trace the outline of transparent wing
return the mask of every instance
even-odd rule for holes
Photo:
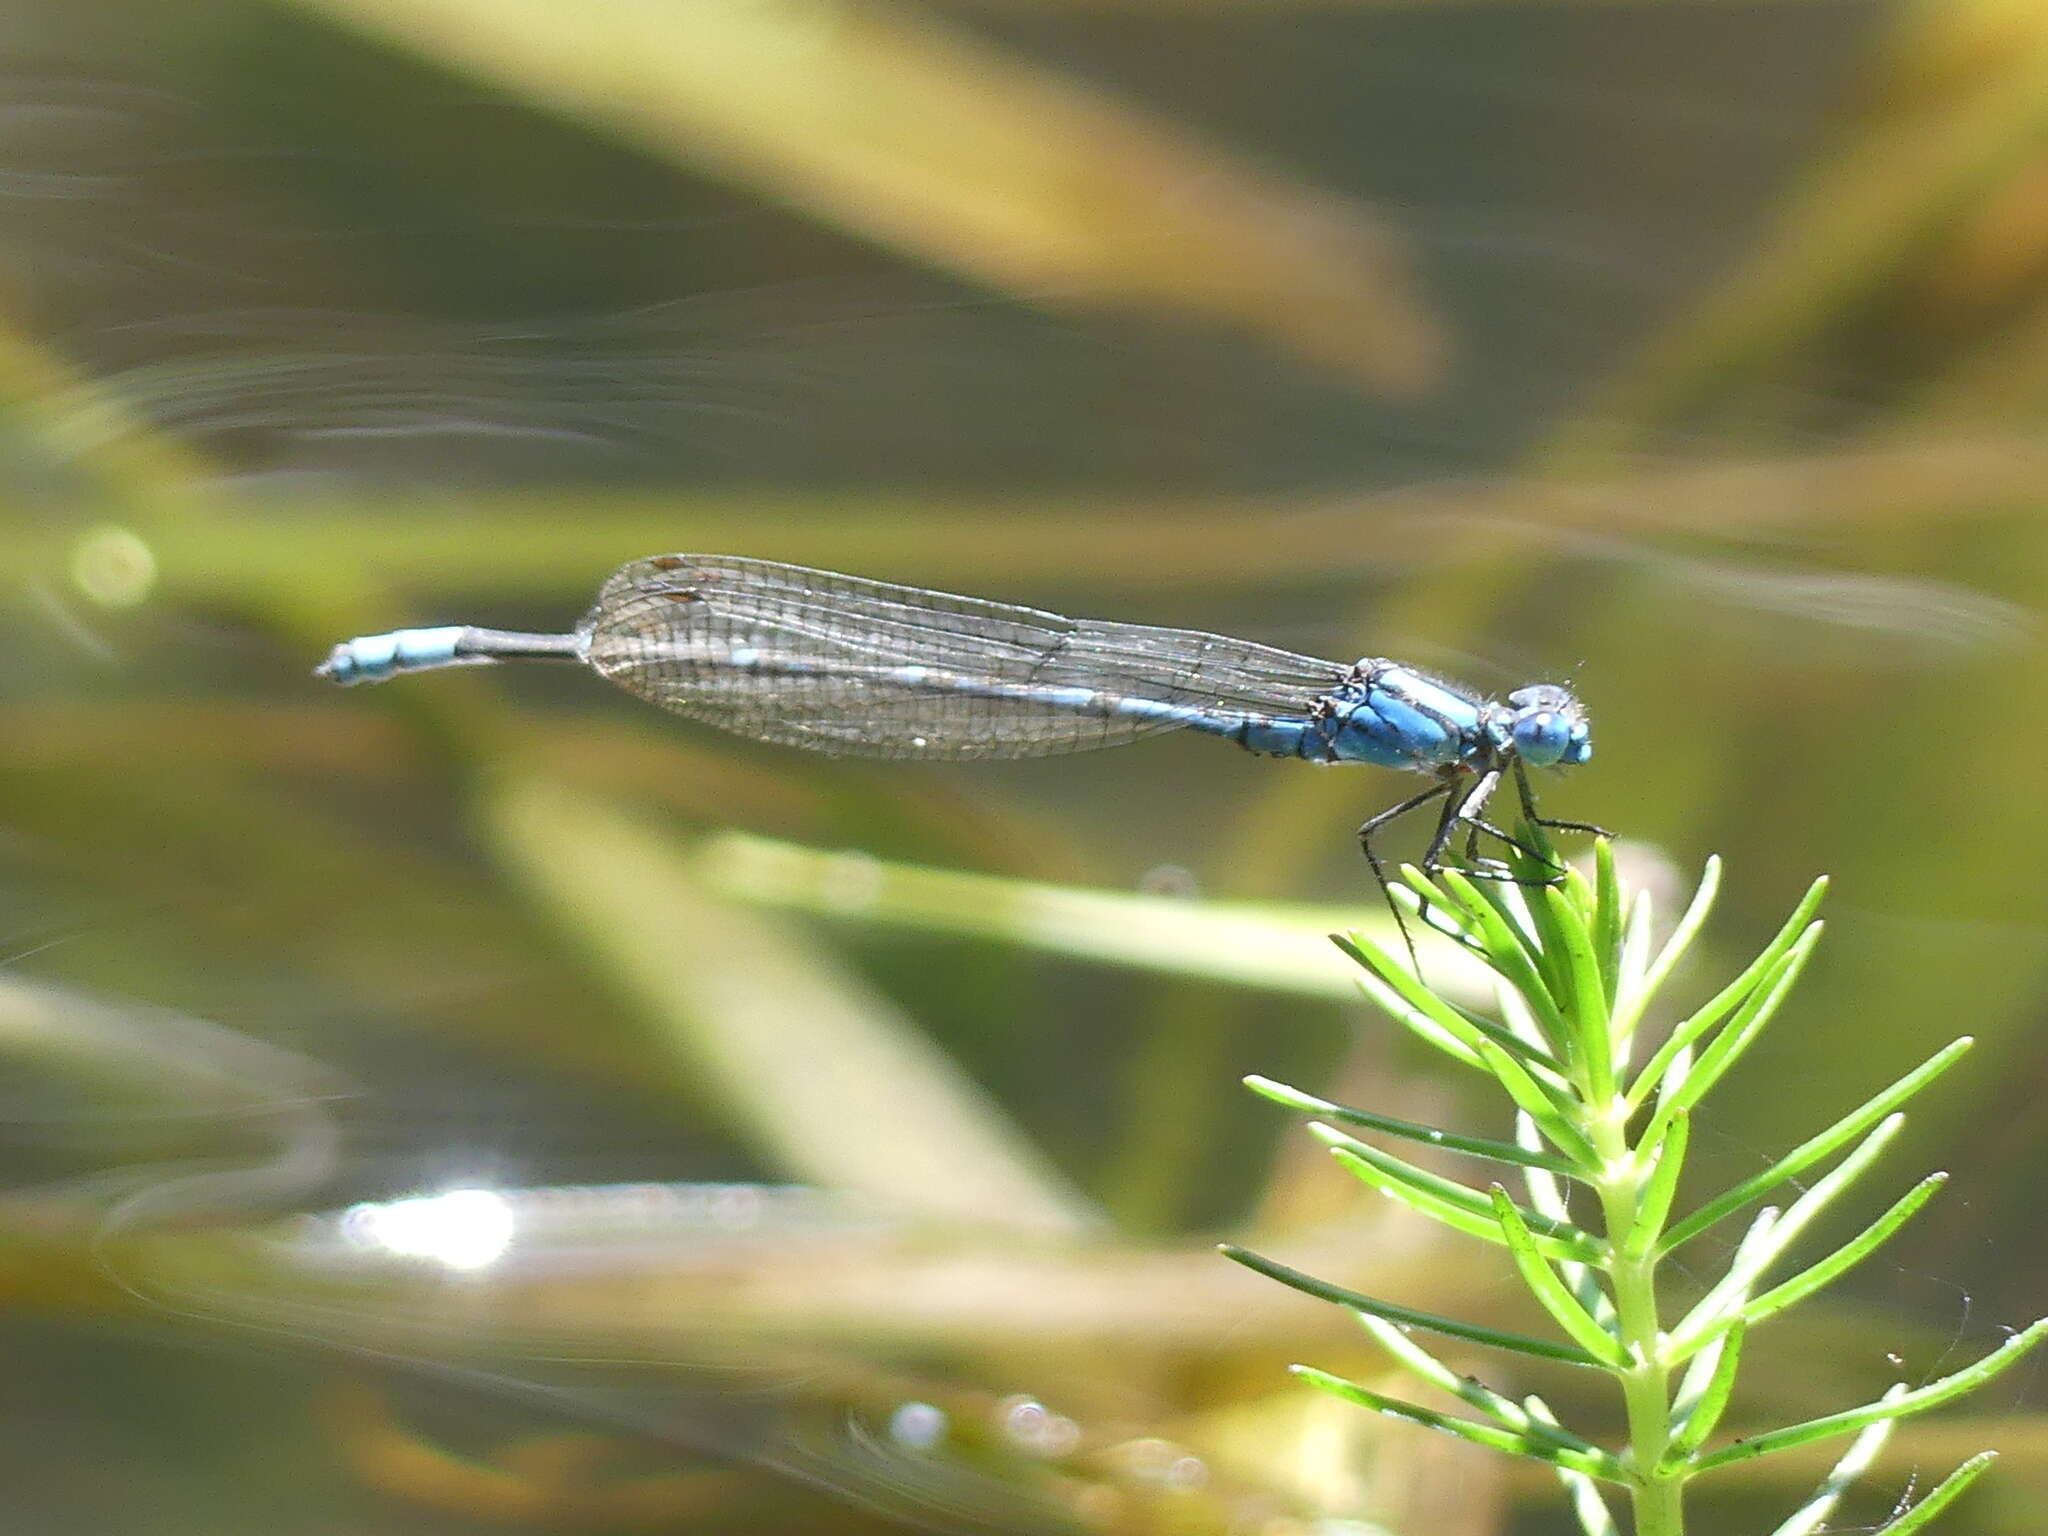
[[[613,575],[581,627],[591,665],[620,686],[654,703],[745,736],[837,754],[892,758],[1016,758],[1089,750],[1192,724],[1302,714],[1342,680],[1348,668],[1257,644],[1199,632],[1068,618],[1042,611],[742,557],[668,554],[632,562]]]

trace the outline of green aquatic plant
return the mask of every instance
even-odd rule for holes
[[[1404,870],[1410,907],[1496,978],[1500,1016],[1492,1018],[1440,995],[1387,950],[1358,935],[1337,937],[1373,1000],[1431,1046],[1498,1085],[1515,1110],[1512,1141],[1460,1135],[1325,1101],[1260,1077],[1246,1080],[1261,1095],[1318,1119],[1311,1127],[1339,1163],[1372,1188],[1460,1232],[1496,1244],[1559,1331],[1556,1338],[1531,1337],[1405,1307],[1327,1283],[1238,1247],[1226,1255],[1291,1287],[1350,1309],[1401,1369],[1467,1405],[1471,1417],[1402,1400],[1306,1365],[1293,1368],[1308,1384],[1363,1407],[1554,1468],[1587,1536],[1616,1536],[1610,1496],[1626,1498],[1637,1536],[1682,1536],[1687,1486],[1704,1474],[1836,1436],[1856,1437],[1818,1489],[1772,1536],[1817,1532],[1899,1419],[1955,1400],[2013,1366],[2048,1332],[2043,1318],[1964,1370],[1825,1417],[1717,1441],[1749,1331],[1805,1299],[1870,1255],[1933,1197],[1946,1175],[1930,1174],[1848,1242],[1781,1279],[1773,1276],[1796,1238],[1870,1166],[1902,1126],[1901,1106],[1958,1060],[1972,1042],[1961,1037],[1754,1176],[1682,1211],[1678,1199],[1692,1116],[1778,1013],[1815,947],[1824,881],[1817,881],[1758,958],[1707,1002],[1668,1028],[1639,1067],[1631,1064],[1653,1002],[1704,923],[1720,879],[1715,860],[1668,939],[1654,943],[1648,898],[1623,891],[1609,846],[1600,843],[1592,880],[1575,871],[1548,885],[1533,860],[1516,872],[1526,883]],[[1563,1425],[1539,1397],[1512,1398],[1453,1368],[1416,1340],[1425,1333],[1608,1374],[1625,1407],[1625,1443],[1608,1447]],[[1748,1224],[1724,1270],[1682,1309],[1674,1303],[1662,1266],[1680,1248],[1747,1211]],[[1463,1154],[1511,1170],[1519,1189],[1449,1179],[1347,1133],[1340,1125]],[[1921,1531],[1991,1464],[1989,1452],[1974,1457],[1881,1528],[1889,1536]],[[1834,1166],[1807,1185],[1793,1183],[1832,1158]],[[1777,1191],[1798,1188],[1789,1204],[1765,1204]]]

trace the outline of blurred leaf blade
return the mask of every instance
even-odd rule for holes
[[[292,0],[337,22],[497,84],[661,155],[700,166],[863,236],[1037,303],[1158,309],[1244,327],[1297,355],[1346,372],[1375,393],[1410,397],[1433,388],[1442,370],[1443,337],[1407,282],[1394,236],[1362,211],[1229,158],[1077,81],[1040,71],[912,10],[795,0],[776,5],[701,3],[678,7],[628,0],[569,10],[542,0]]]
[[[1073,550],[1084,547],[1118,592],[1284,580],[1311,564],[1330,579],[1354,579],[1401,566],[1456,569],[1479,533],[1638,571],[1660,587],[1736,608],[1785,613],[1851,630],[1921,631],[1958,649],[2018,649],[2039,630],[2034,614],[1948,586],[1827,572],[1774,571],[1665,553],[1661,541],[1708,536],[1832,540],[1855,528],[1934,528],[1965,512],[1987,517],[2030,507],[2048,472],[2048,444],[2033,434],[1968,436],[1701,464],[1678,463],[1564,480],[1501,479],[1392,491],[1309,496],[1119,498],[1111,521],[1098,495],[953,495],[691,487],[677,494],[578,486],[537,495],[511,488],[452,497],[430,488],[399,498],[321,493],[294,498],[289,519],[246,497],[219,500],[202,520],[169,520],[146,529],[165,593],[211,601],[266,603],[283,588],[356,597],[362,571],[424,590],[558,598],[571,572],[594,586],[622,560],[669,549],[726,549],[743,527],[747,553],[955,588],[987,587],[998,572],[1003,596],[1027,601],[1033,587],[1103,579],[1075,569]],[[76,530],[15,509],[0,509],[0,525],[24,567],[63,570]],[[1386,545],[1357,539],[1361,524],[1386,529]]]
[[[707,885],[726,896],[758,905],[918,931],[988,939],[1026,949],[1178,977],[1346,1002],[1357,999],[1356,975],[1327,941],[1331,930],[1357,926],[1361,915],[1351,909],[1270,903],[1212,902],[1042,883],[897,863],[855,853],[823,851],[740,832],[706,839],[696,865]],[[1470,983],[1463,995],[1476,1004],[1485,1000],[1474,976],[1453,957],[1432,949],[1432,961],[1442,961],[1451,985]]]
[[[83,469],[90,482],[124,501],[143,507],[184,495],[214,476],[215,467],[174,439],[152,431],[118,397],[89,383],[71,360],[29,334],[14,315],[0,311],[0,407],[19,415],[41,446],[55,461]]]
[[[487,835],[548,911],[587,946],[613,980],[645,1013],[684,1069],[794,1175],[823,1184],[882,1197],[902,1208],[930,1215],[1002,1219],[1023,1229],[1072,1233],[1095,1223],[1086,1203],[1050,1170],[990,1101],[888,1004],[797,932],[764,914],[733,907],[707,892],[659,828],[555,784],[527,779],[488,794],[481,811]]]
[[[1896,282],[1921,245],[1953,227],[1957,207],[1978,196],[2033,144],[2048,121],[2048,12],[2026,0],[1925,0],[1899,8],[1893,34],[1872,52],[1855,93],[1862,111],[1842,125],[1834,152],[1809,165],[1786,198],[1775,227],[1754,246],[1717,290],[1631,362],[1552,451],[1554,464],[1597,463],[1712,395],[1739,396],[1845,316]]]

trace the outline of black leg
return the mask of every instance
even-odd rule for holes
[[[1447,776],[1425,790],[1373,816],[1359,826],[1356,834],[1363,853],[1400,932],[1414,969],[1419,973],[1419,959],[1399,905],[1393,898],[1391,884],[1382,861],[1373,846],[1373,836],[1386,826],[1439,797],[1449,795],[1455,781]],[[1458,801],[1452,799],[1447,802],[1445,812],[1432,843],[1432,855],[1436,854],[1453,820],[1452,813]]]
[[[1514,762],[1518,793],[1524,817],[1531,825],[1556,830],[1581,832],[1596,836],[1611,838],[1614,834],[1608,829],[1594,824],[1543,817],[1536,810],[1533,788],[1529,780],[1526,765],[1518,756]]]
[[[1605,829],[1591,824],[1544,817],[1538,813],[1525,762],[1510,753],[1518,800],[1524,823],[1532,832],[1534,842],[1515,836],[1482,815],[1499,790],[1508,766],[1505,762],[1485,770],[1462,794],[1456,793],[1463,770],[1446,769],[1432,786],[1367,819],[1356,831],[1360,846],[1405,943],[1412,964],[1420,966],[1414,945],[1383,860],[1374,846],[1375,833],[1439,797],[1445,801],[1419,867],[1430,875],[1444,867],[1447,852],[1461,825],[1465,828],[1462,862],[1471,878],[1505,881],[1526,885],[1553,885],[1564,878],[1564,867],[1541,834],[1543,828],[1610,836]],[[1481,834],[1551,873],[1532,879],[1507,862],[1480,855],[1478,841]]]
[[[1457,819],[1466,822],[1465,862],[1471,876],[1533,886],[1554,884],[1563,878],[1564,867],[1540,835],[1542,829],[1582,831],[1605,836],[1607,830],[1588,824],[1543,817],[1535,809],[1533,792],[1524,763],[1518,757],[1512,762],[1524,823],[1539,834],[1533,846],[1476,814],[1497,788],[1497,783],[1481,782],[1458,809]],[[1479,857],[1476,838],[1482,833],[1555,873],[1533,880],[1518,874],[1502,861]]]
[[[1453,835],[1469,795],[1462,799],[1454,794],[1447,796],[1443,810],[1423,857],[1420,867],[1427,873],[1433,873],[1442,866],[1444,851]]]
[[[1377,872],[1382,866],[1371,845],[1373,836],[1384,827],[1450,791],[1454,781],[1444,777],[1427,789],[1371,817],[1357,828],[1356,835],[1369,861]],[[1433,843],[1432,852],[1436,851]]]
[[[1581,832],[1601,837],[1611,838],[1615,835],[1611,830],[1599,825],[1563,819],[1540,817],[1534,818],[1534,823],[1545,828],[1556,830]]]
[[[1550,884],[1562,878],[1564,868],[1539,839],[1537,847],[1514,836],[1480,814],[1499,788],[1503,770],[1497,767],[1485,774],[1459,804],[1455,819],[1466,824],[1464,859],[1469,874],[1476,878],[1504,880],[1520,884]],[[1477,839],[1483,833],[1527,859],[1556,872],[1537,881],[1519,875],[1504,861],[1480,857]],[[1513,761],[1525,819],[1533,827],[1547,825],[1532,812],[1531,791],[1524,766],[1518,758]]]
[[[1505,861],[1490,858],[1468,859],[1470,867],[1467,872],[1472,878],[1493,880],[1532,888],[1560,884],[1565,877],[1563,866],[1554,858],[1510,836],[1500,829],[1488,823],[1476,823],[1478,829],[1499,840],[1552,872],[1537,876],[1530,876],[1519,873]]]
[[[1471,822],[1483,808],[1498,786],[1500,773],[1496,767],[1482,775],[1462,797],[1454,797],[1425,855],[1422,867],[1427,871],[1434,871],[1441,866],[1445,849],[1459,822]],[[1475,861],[1476,851],[1472,844],[1473,833],[1467,835],[1467,863]]]
[[[1478,853],[1477,838],[1482,832],[1531,859],[1547,864],[1555,864],[1541,849],[1533,848],[1482,817],[1480,813],[1498,790],[1502,771],[1496,767],[1483,775],[1457,806],[1452,820],[1466,824],[1465,859],[1469,872],[1494,879],[1493,869],[1499,869],[1504,876],[1507,872],[1499,861],[1482,858]],[[1431,853],[1441,855],[1441,841]]]

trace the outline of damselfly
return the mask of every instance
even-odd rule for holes
[[[744,557],[674,554],[635,560],[614,573],[574,632],[546,636],[463,626],[404,630],[338,644],[318,672],[342,685],[381,680],[404,672],[515,659],[580,660],[639,698],[746,737],[840,755],[906,759],[1017,759],[1096,749],[1179,728],[1221,737],[1253,752],[1323,764],[1359,762],[1423,772],[1431,786],[1366,820],[1356,834],[1383,888],[1387,878],[1373,836],[1391,822],[1439,799],[1444,803],[1422,864],[1436,870],[1461,827],[1469,866],[1497,877],[1505,868],[1476,854],[1479,833],[1550,863],[1483,815],[1503,781],[1512,777],[1528,826],[1599,830],[1538,817],[1527,767],[1580,765],[1592,756],[1586,712],[1570,691],[1556,684],[1530,684],[1496,701],[1386,658],[1334,663],[1212,633],[1091,620]]]

